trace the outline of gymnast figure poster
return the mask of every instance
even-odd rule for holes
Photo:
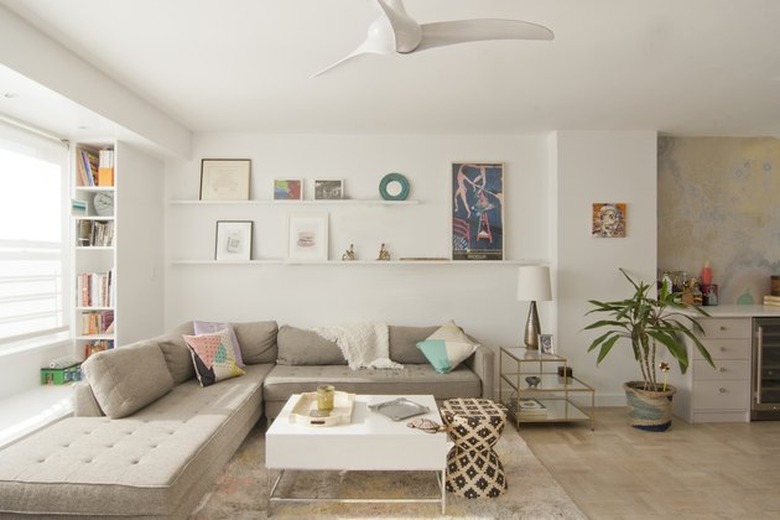
[[[451,255],[453,260],[504,260],[504,238],[503,163],[453,163],[451,173],[452,197],[452,250]]]

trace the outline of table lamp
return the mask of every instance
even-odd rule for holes
[[[536,301],[550,301],[552,298],[549,267],[545,266],[520,266],[518,272],[517,301],[530,301],[530,308],[525,328],[524,341],[526,348],[531,349],[538,349],[538,336],[541,330],[537,310]]]

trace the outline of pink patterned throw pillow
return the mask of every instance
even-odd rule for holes
[[[239,343],[234,330],[231,324],[226,322],[212,322],[195,320],[193,322],[194,334],[197,335],[212,333],[216,333],[223,329],[228,329],[230,332],[231,342],[237,366],[241,368],[245,367],[242,357]]]
[[[244,375],[244,371],[237,365],[232,346],[231,334],[228,329],[223,329],[216,333],[193,335],[182,335],[190,349],[196,373],[201,386],[209,386],[222,380]]]

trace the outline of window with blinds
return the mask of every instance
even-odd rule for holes
[[[67,174],[67,149],[63,144],[0,124],[0,350],[27,340],[54,340],[69,330],[68,293],[69,254],[67,245],[69,212]]]

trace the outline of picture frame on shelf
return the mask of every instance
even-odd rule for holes
[[[344,183],[343,179],[314,179],[314,200],[340,200],[344,198]]]
[[[303,261],[315,262],[328,260],[328,231],[329,217],[327,213],[308,213],[306,214],[291,214],[288,218],[288,260]]]
[[[201,159],[201,172],[199,196],[199,200],[217,200],[221,201],[238,200],[249,200],[251,167],[251,160],[247,159]]]
[[[451,166],[451,260],[503,260],[506,231],[504,215],[504,164],[475,162],[476,163],[456,162]]]
[[[543,354],[555,354],[554,335],[550,334],[539,334],[538,341],[539,348],[539,352]]]
[[[276,178],[273,182],[273,200],[303,200],[303,179],[296,179]]]
[[[251,260],[253,232],[253,221],[246,221],[221,220],[216,222],[215,245],[215,261],[247,261]]]
[[[627,204],[623,202],[601,202],[599,203],[593,203],[591,216],[592,228],[591,233],[592,237],[601,238],[626,238],[626,228]]]

